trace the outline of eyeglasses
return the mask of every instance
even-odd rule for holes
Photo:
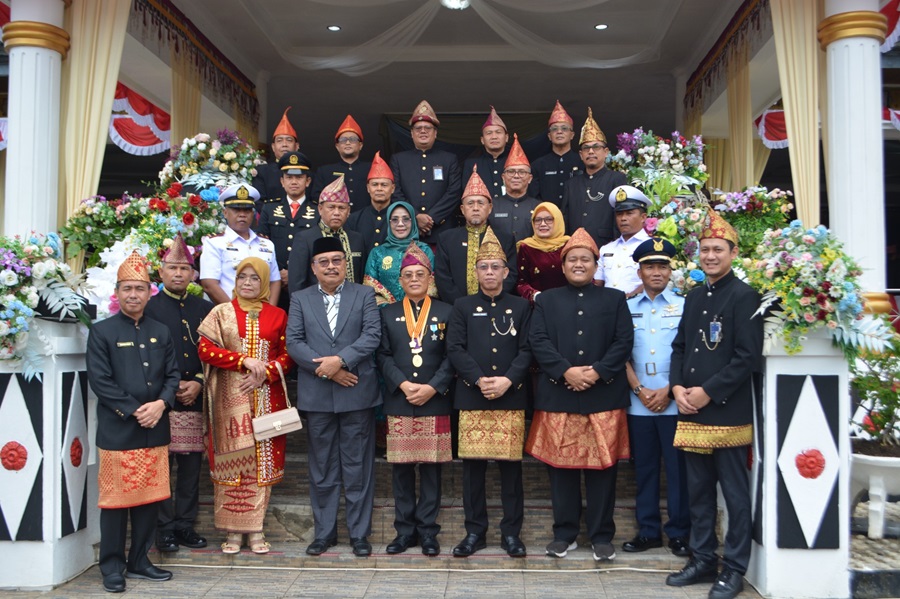
[[[337,142],[340,144],[352,143],[356,143],[360,142],[360,138],[359,138],[355,136],[344,136],[346,137],[342,137],[338,138]]]
[[[607,149],[606,145],[601,144],[596,144],[584,145],[580,148],[585,152],[597,152]]]
[[[235,279],[239,282],[244,282],[249,280],[252,283],[260,283],[261,281],[260,277],[256,275],[239,274]]]
[[[330,265],[335,266],[339,266],[344,263],[345,258],[343,255],[338,257],[334,257],[329,260],[325,258],[319,259],[314,260],[314,263],[321,268],[326,268]]]
[[[553,224],[555,219],[552,217],[538,217],[534,219],[534,223],[538,225],[543,224],[548,224],[552,225]]]
[[[549,131],[552,132],[565,132],[572,131],[572,128],[566,125],[556,125],[549,127]]]
[[[504,264],[494,263],[489,264],[481,263],[476,266],[477,270],[482,272],[493,271],[501,271],[505,266]]]
[[[411,218],[409,217],[391,217],[390,219],[390,223],[393,224],[407,224],[411,222]]]
[[[421,126],[416,126],[411,129],[415,132],[429,132],[435,129],[435,127],[430,125],[419,125]]]
[[[514,178],[523,178],[531,174],[531,171],[527,170],[505,170],[504,173]]]
[[[421,272],[408,271],[401,273],[400,277],[405,281],[422,280],[427,279],[430,273],[426,271]]]

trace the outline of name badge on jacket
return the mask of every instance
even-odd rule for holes
[[[443,166],[433,166],[433,181],[443,181],[444,177],[443,176]]]

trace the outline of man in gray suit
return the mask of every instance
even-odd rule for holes
[[[286,341],[288,352],[299,365],[297,407],[307,414],[310,495],[315,525],[315,539],[305,551],[310,555],[320,555],[337,543],[337,517],[342,483],[346,500],[347,523],[354,555],[369,556],[373,549],[366,536],[370,535],[374,493],[374,409],[381,401],[373,354],[380,344],[381,324],[373,289],[346,280],[346,256],[340,240],[334,237],[322,237],[314,241],[312,255],[312,270],[319,284],[292,293]]]

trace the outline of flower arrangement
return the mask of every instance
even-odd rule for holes
[[[705,273],[696,265],[699,252],[699,237],[705,222],[708,204],[705,196],[699,195],[674,197],[670,202],[652,207],[644,227],[648,234],[664,238],[673,243],[680,252],[673,261],[673,269],[670,285],[677,293],[684,294],[697,285],[705,281]]]
[[[664,206],[675,196],[693,192],[691,187],[700,186],[709,178],[703,159],[704,144],[701,137],[686,138],[677,131],[673,132],[670,138],[663,138],[653,134],[652,130],[645,131],[641,127],[630,133],[622,133],[617,136],[618,153],[607,158],[607,166],[626,174],[631,184],[639,188],[655,202],[650,210]]]
[[[864,313],[858,280],[861,270],[854,260],[845,254],[839,241],[827,228],[821,225],[814,229],[804,229],[798,220],[783,228],[766,231],[755,253],[749,275],[749,283],[763,294],[758,316],[773,310],[765,319],[765,340],[767,347],[776,339],[781,338],[789,355],[801,352],[803,339],[810,331],[822,327],[827,329],[850,360],[861,350],[883,351],[894,335],[886,320]]]
[[[860,406],[855,415],[854,423],[863,438],[884,446],[891,445],[900,447],[900,368],[900,340],[895,339],[881,352],[860,352],[858,359],[850,362],[850,368],[852,377],[851,386],[860,400]]]
[[[48,340],[34,320],[42,300],[49,312],[60,317],[83,317],[81,311],[85,300],[75,292],[81,289],[82,277],[75,275],[67,264],[63,261],[61,240],[55,232],[44,235],[33,233],[27,237],[0,237],[0,320],[0,360],[21,360],[23,364],[23,374],[29,379],[40,374],[43,356],[53,350],[48,345]]]
[[[133,196],[126,191],[120,198],[109,200],[103,196],[93,196],[82,201],[60,231],[66,242],[66,255],[70,259],[83,250],[89,252],[101,249],[124,237],[132,227],[138,226],[146,213],[146,204],[139,195]],[[91,265],[97,259],[92,256],[87,259]]]
[[[208,133],[199,133],[193,137],[184,139],[179,149],[173,152],[172,157],[159,173],[160,189],[170,188],[173,183],[178,182],[201,189],[212,186],[223,188],[241,182],[249,182],[257,173],[256,167],[265,162],[258,151],[232,131],[224,129],[217,132],[217,138],[212,138]]]
[[[747,256],[754,252],[761,241],[766,230],[783,228],[787,224],[790,212],[793,208],[791,201],[793,193],[776,188],[770,191],[765,187],[745,187],[742,191],[724,193],[719,191],[719,202],[714,205],[714,209],[721,212],[723,217],[739,231],[739,247],[742,255]]]

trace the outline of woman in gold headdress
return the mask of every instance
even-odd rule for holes
[[[228,532],[221,551],[228,554],[239,553],[244,533],[248,533],[248,545],[255,554],[270,551],[262,530],[272,486],[283,478],[286,440],[284,435],[258,442],[254,438],[251,421],[254,417],[286,408],[285,375],[294,365],[285,348],[286,312],[269,304],[269,267],[262,259],[250,257],[238,264],[233,302],[216,305],[198,329],[200,335],[199,350],[207,383],[204,409],[209,436],[208,449],[211,476],[214,483],[215,526]]]

